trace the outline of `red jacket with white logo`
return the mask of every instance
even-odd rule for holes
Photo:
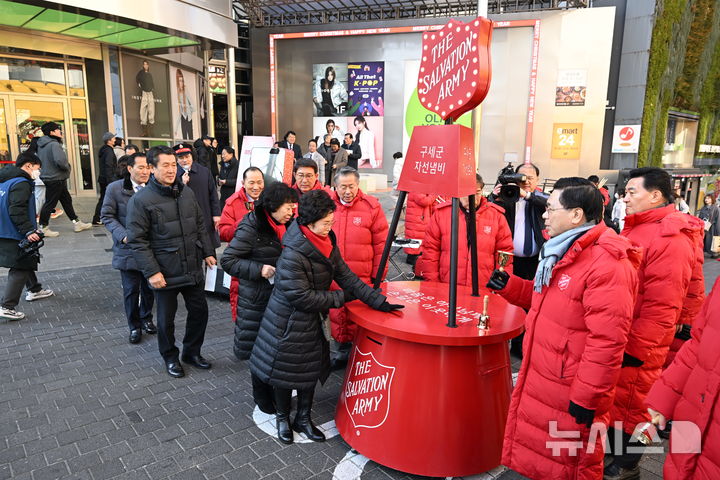
[[[550,284],[539,293],[533,291],[533,281],[511,276],[507,286],[498,293],[511,303],[528,310],[525,322],[524,355],[516,386],[513,391],[506,426],[503,448],[502,463],[525,476],[535,479],[603,479],[603,449],[600,435],[594,438],[594,453],[588,453],[589,428],[578,424],[568,411],[570,401],[587,409],[596,410],[595,422],[607,423],[629,330],[638,283],[637,270],[641,257],[639,249],[600,222],[575,241],[554,267]],[[573,457],[568,448],[561,445],[581,441],[582,445]],[[559,438],[562,432],[579,432],[580,439],[566,433],[566,438]],[[557,456],[553,454],[552,445],[559,447]]]
[[[664,479],[682,479],[715,480],[720,478],[720,349],[717,342],[720,337],[720,279],[718,279],[703,306],[692,331],[692,337],[678,353],[673,363],[653,385],[646,399],[646,404],[673,422],[670,440],[670,452],[665,459],[663,475]],[[701,453],[682,453],[694,440],[700,441]]]
[[[434,195],[414,193],[410,193],[408,196],[405,218],[405,237],[414,239],[423,240],[435,206],[438,205],[438,197]],[[416,255],[421,252],[421,248],[405,248],[404,252],[408,254]]]
[[[698,278],[696,245],[703,232],[702,222],[695,222],[691,216],[677,212],[673,204],[626,216],[622,235],[643,248],[643,257],[639,272],[639,288],[626,349],[628,354],[644,362],[640,367],[627,366],[622,369],[610,420],[623,422],[623,430],[629,434],[633,433],[637,425],[650,420],[645,405],[645,398],[653,383],[659,378],[685,304],[691,292],[693,303],[704,290],[702,275]],[[684,309],[688,313],[693,309]]]
[[[503,208],[488,201],[482,196],[475,214],[478,258],[478,270],[479,286],[484,286],[495,268],[498,250],[513,252],[513,245],[511,233],[503,212]],[[416,266],[416,272],[426,280],[449,283],[450,271],[451,219],[451,202],[447,201],[438,205],[432,217],[421,248],[422,254]],[[465,211],[459,208],[458,231],[458,285],[471,285],[471,261],[469,250]],[[507,272],[512,273],[511,261],[506,268]]]
[[[228,242],[232,240],[238,225],[247,213],[253,209],[253,203],[248,201],[248,197],[244,187],[243,187],[228,198],[222,211],[218,229],[221,241]],[[232,319],[235,323],[237,313],[236,309],[237,305],[238,289],[238,279],[232,276],[230,288],[230,302]]]
[[[340,200],[336,191],[330,193],[331,198],[335,201],[337,208],[334,215],[335,222],[332,229],[336,236],[337,243],[342,257],[351,270],[365,283],[370,284],[378,269],[388,231],[388,224],[379,201],[375,198],[358,190],[358,194],[350,204],[344,205]],[[339,342],[352,342],[355,332],[355,325],[349,320],[344,307],[337,309],[331,309],[330,314],[332,335]]]

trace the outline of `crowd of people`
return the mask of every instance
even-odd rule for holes
[[[717,478],[720,474],[720,453],[711,442],[720,435],[720,354],[713,344],[720,304],[715,291],[704,299],[703,255],[713,253],[720,212],[709,194],[697,216],[684,213],[666,171],[652,167],[633,169],[614,205],[598,177],[557,179],[549,195],[538,188],[540,170],[533,163],[518,166],[517,196],[508,197],[499,183],[486,198],[484,180],[477,174],[474,199],[460,198],[458,265],[458,284],[470,284],[473,275],[469,247],[477,245],[479,284],[527,312],[524,337],[511,342],[510,351],[522,361],[507,417],[502,463],[529,478],[600,478],[622,480],[637,479],[645,442],[638,426],[654,424],[672,440],[664,469],[669,478]],[[144,335],[155,335],[167,375],[183,378],[186,366],[213,368],[201,352],[209,315],[204,289],[204,270],[218,264],[231,276],[230,305],[234,328],[233,355],[249,363],[254,402],[261,411],[275,415],[278,441],[289,445],[297,432],[316,442],[326,439],[311,419],[315,386],[324,383],[332,369],[345,367],[356,329],[344,306],[356,299],[386,314],[401,309],[372,286],[377,277],[389,226],[379,200],[360,189],[360,175],[353,162],[363,155],[346,135],[343,149],[329,131],[320,148],[313,139],[305,156],[290,131],[281,143],[296,156],[292,186],[270,180],[255,166],[240,172],[233,148],[225,147],[218,162],[212,138],[142,151],[107,132],[100,154],[100,200],[93,223],[104,225],[113,238],[113,267],[119,270],[130,344],[140,343]],[[77,220],[65,182],[68,171],[58,124],[47,124],[35,150],[21,154],[14,165],[0,171],[0,266],[10,268],[0,316],[12,321],[25,318],[16,308],[25,287],[28,302],[54,295],[38,282],[36,271],[43,236],[50,236],[47,222],[59,200],[78,232],[93,226]],[[426,281],[449,282],[451,199],[412,193],[407,202],[405,236],[423,241],[419,248],[406,250],[417,277]],[[181,349],[176,344],[174,327],[180,294],[188,311]],[[689,434],[704,440],[701,451],[673,451],[673,445],[687,444]],[[37,213],[36,180],[43,181],[47,197]],[[511,261],[501,269],[495,252],[512,252]],[[291,391],[298,391],[296,411],[291,420]],[[576,448],[552,446],[571,437]],[[692,421],[699,432],[679,427]],[[222,242],[229,243],[219,258],[216,252]],[[470,221],[475,222],[475,240],[471,239]]]

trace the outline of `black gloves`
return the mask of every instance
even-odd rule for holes
[[[590,410],[585,408],[570,401],[568,411],[575,419],[577,424],[584,424],[588,428],[590,428],[593,422],[595,414],[595,410]]]
[[[624,353],[623,356],[623,360],[621,366],[622,367],[639,367],[643,365],[645,361],[642,361],[633,356],[626,353]]]
[[[692,326],[688,324],[682,324],[680,330],[676,331],[675,337],[683,341],[687,341],[690,340],[691,336],[691,330]]]
[[[343,290],[344,302],[344,303],[348,303],[358,298],[350,291],[348,290]]]
[[[509,280],[510,276],[507,272],[498,270],[496,268],[493,272],[486,286],[488,289],[496,291],[501,290],[505,288]]]
[[[385,301],[376,309],[382,312],[387,313],[397,310],[403,309],[405,305],[395,304],[391,304],[386,301]]]

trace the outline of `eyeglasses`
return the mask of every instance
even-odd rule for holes
[[[314,178],[315,174],[299,174],[300,173],[296,174],[296,176],[297,179],[310,179]]]
[[[545,208],[546,212],[550,213],[551,212],[559,210],[570,210],[567,208],[561,207],[553,208],[546,206]]]

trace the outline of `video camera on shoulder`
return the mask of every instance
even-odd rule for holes
[[[511,163],[508,163],[500,172],[498,176],[498,182],[502,185],[500,190],[499,197],[504,203],[514,203],[518,201],[520,197],[520,184],[527,180],[526,174],[516,173],[514,168]]]

